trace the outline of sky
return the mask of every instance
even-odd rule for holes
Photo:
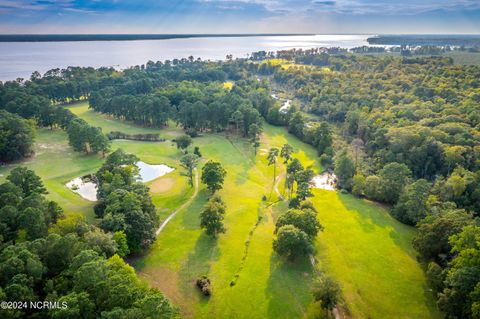
[[[130,0],[0,0],[0,33],[79,33],[83,34],[90,33],[214,33],[266,33],[381,34],[432,33],[437,34],[458,33],[467,33],[480,34],[480,0],[385,0],[381,1],[367,0],[142,0],[138,1]]]

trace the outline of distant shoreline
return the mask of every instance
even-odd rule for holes
[[[411,46],[463,46],[467,47],[480,46],[480,35],[468,34],[461,34],[457,35],[383,35],[367,38],[368,43],[372,45],[388,45]]]
[[[310,36],[315,34],[301,33],[303,34],[279,34],[274,34],[0,34],[0,42],[76,42],[99,41],[124,41],[147,40],[161,40],[176,39],[199,38],[215,38],[238,37],[251,37],[274,36]]]

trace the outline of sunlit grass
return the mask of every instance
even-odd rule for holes
[[[287,142],[295,148],[294,156],[306,166],[310,166],[318,173],[322,171],[316,150],[287,133],[285,129],[265,124],[260,147],[256,158],[252,147],[245,139],[208,134],[194,139],[194,145],[199,146],[203,156],[202,163],[209,159],[220,161],[228,173],[224,187],[220,194],[227,204],[225,223],[227,231],[216,240],[208,238],[199,227],[199,215],[209,196],[203,185],[194,201],[171,220],[147,255],[135,262],[139,274],[153,286],[160,288],[182,311],[186,317],[205,318],[302,318],[314,313],[310,288],[314,273],[307,259],[290,264],[282,260],[272,251],[273,232],[276,218],[287,209],[273,191],[273,167],[267,164],[266,153],[271,146],[279,148]],[[319,220],[325,227],[325,231],[319,234],[316,244],[319,267],[334,276],[341,284],[346,303],[354,318],[438,318],[432,297],[425,285],[425,277],[417,261],[410,241],[416,230],[396,222],[386,210],[374,204],[335,192],[316,190],[312,200],[319,212]],[[81,213],[93,220],[93,203],[84,200],[63,185],[72,178],[95,172],[104,160],[95,154],[87,156],[71,151],[64,131],[39,130],[36,146],[37,156],[22,163],[35,170],[44,179],[51,199],[57,201],[69,212]],[[161,142],[114,141],[111,149],[121,148],[148,163],[169,165],[176,170],[159,179],[172,179],[171,187],[151,195],[162,220],[194,194],[178,162],[182,154],[171,141]],[[141,133],[149,130],[98,115],[82,105],[71,108],[81,117],[105,130],[114,129],[132,133]],[[208,300],[200,295],[194,285],[195,279],[206,274],[212,281],[213,294]],[[0,168],[0,181],[4,180],[12,166]],[[284,164],[279,164],[277,175],[285,169]],[[279,184],[279,191],[283,192],[283,179]],[[177,132],[177,128],[169,128],[168,132]],[[267,196],[267,202],[262,201],[263,194]]]

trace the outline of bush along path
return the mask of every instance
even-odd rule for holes
[[[183,209],[189,206],[196,196],[197,196],[199,188],[199,176],[197,168],[195,168],[195,189],[193,195],[182,205],[170,214],[163,222],[156,231],[155,233],[158,238],[159,235],[170,221],[174,218],[177,213]]]

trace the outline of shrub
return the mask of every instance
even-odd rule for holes
[[[200,290],[204,296],[210,296],[211,294],[211,281],[206,276],[202,276],[202,277],[198,279],[197,278],[196,285]]]

